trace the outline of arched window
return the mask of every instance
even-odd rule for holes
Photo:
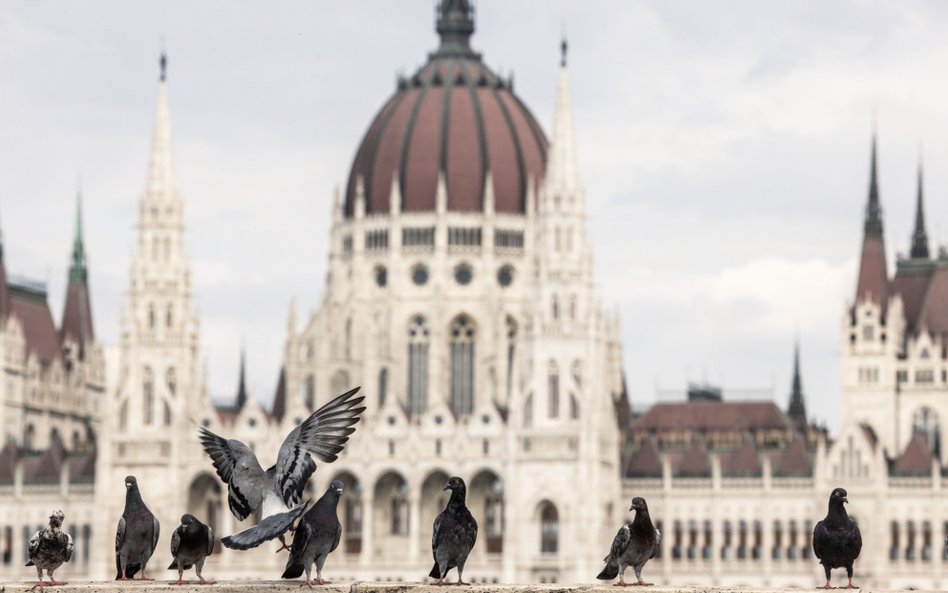
[[[159,239],[155,236],[152,241],[152,259],[157,261],[159,258]]]
[[[560,252],[562,249],[562,233],[561,228],[557,226],[554,231],[555,247],[555,252]]]
[[[128,401],[127,399],[122,402],[120,409],[119,418],[119,426],[122,431],[126,430],[128,425]]]
[[[71,441],[71,449],[75,450],[79,449],[81,442],[81,438],[78,430],[74,430],[72,434]]]
[[[149,303],[148,308],[148,325],[149,329],[153,329],[155,326],[155,307],[153,303]]]
[[[899,556],[900,540],[899,535],[899,523],[896,521],[891,521],[890,526],[890,539],[889,558],[893,561],[898,560]]]
[[[164,415],[163,420],[166,427],[171,425],[172,419],[172,412],[170,406],[167,401],[164,402]]]
[[[313,411],[315,407],[315,378],[313,374],[310,374],[306,376],[304,383],[304,395],[303,400],[304,406],[307,411]]]
[[[388,371],[387,367],[382,367],[379,372],[378,381],[378,393],[379,401],[378,405],[380,409],[384,407],[386,401],[388,378]]]
[[[154,378],[153,373],[150,367],[145,367],[143,375],[143,424],[150,425],[153,420],[154,398]]]
[[[169,393],[173,396],[176,394],[176,372],[174,367],[169,367],[166,371],[166,382]]]
[[[515,353],[517,334],[517,324],[515,319],[511,316],[507,316],[505,321],[506,325],[507,353],[507,358],[506,393],[508,398],[511,396],[514,371]]]
[[[33,424],[27,424],[24,431],[23,444],[24,449],[28,451],[34,450],[35,446],[35,429]]]
[[[553,419],[558,418],[559,412],[559,378],[558,365],[554,360],[550,360],[548,371],[548,417]]]
[[[424,413],[427,403],[428,381],[428,357],[430,334],[423,316],[417,315],[411,319],[408,334],[408,411],[410,415],[418,415]]]
[[[165,237],[164,242],[164,259],[169,262],[171,255],[171,245],[170,238]]]
[[[577,316],[577,299],[576,295],[572,295],[570,298],[569,312],[570,320],[575,320]]]
[[[540,523],[541,553],[548,554],[556,554],[558,551],[558,528],[559,524],[558,517],[558,512],[555,506],[548,501],[541,504],[540,515]]]
[[[552,313],[552,317],[555,321],[559,319],[559,308],[558,297],[554,294],[552,297],[551,306]]]
[[[926,437],[931,450],[936,456],[940,455],[940,428],[937,413],[933,410],[927,407],[923,407],[916,411],[913,417],[913,433],[920,433]]]
[[[533,395],[531,392],[526,398],[524,404],[524,427],[531,427],[533,422]]]
[[[62,442],[58,428],[52,428],[50,432],[50,436],[49,441],[51,447],[55,443],[60,443]]]
[[[571,371],[572,377],[574,381],[577,386],[582,386],[582,362],[579,360],[574,360],[571,366]]]
[[[780,521],[776,520],[773,525],[773,541],[772,558],[779,561],[782,557],[782,525]]]
[[[566,252],[572,252],[573,246],[573,228],[568,226],[565,230],[566,236]]]
[[[351,383],[348,372],[340,368],[333,376],[331,387],[333,397],[343,393],[349,389]]]
[[[166,310],[166,327],[170,329],[173,327],[174,320],[173,305],[168,303]]]
[[[346,360],[351,360],[352,352],[352,325],[353,323],[351,318],[347,318],[345,324],[344,356]]]
[[[579,419],[580,412],[579,409],[579,404],[574,393],[570,393],[570,418],[574,420]]]
[[[462,314],[455,318],[450,327],[450,406],[455,415],[460,416],[470,414],[473,410],[474,387],[475,341],[475,330],[472,320],[466,315]]]

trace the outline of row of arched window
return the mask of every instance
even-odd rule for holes
[[[722,560],[761,560],[766,553],[773,560],[787,560],[810,559],[813,553],[811,542],[813,524],[809,521],[798,522],[793,520],[785,522],[777,520],[772,523],[772,538],[768,549],[764,549],[764,524],[761,520],[750,523],[743,520],[735,522],[727,520],[721,524],[721,540],[716,547],[712,521],[706,520],[700,523],[694,519],[686,522],[676,520],[673,524],[670,543],[672,561],[701,559],[711,561],[716,552]],[[656,527],[662,531],[661,521],[656,521]]]
[[[894,561],[904,560],[909,561],[931,561],[936,552],[932,522],[927,520],[919,523],[910,520],[905,522],[903,527],[898,521],[891,521],[890,528],[889,560]],[[948,521],[944,521],[942,539],[948,538]],[[943,560],[948,561],[947,555],[941,554]],[[940,555],[940,543],[937,549]]]
[[[23,435],[23,448],[27,451],[35,451],[38,447],[36,440],[36,431],[33,423],[28,423],[24,426]],[[79,449],[82,444],[82,436],[79,430],[73,430],[70,443],[72,450]],[[50,443],[56,440],[63,441],[58,429],[54,427],[50,432]]]
[[[568,318],[572,321],[578,317],[578,298],[575,294],[570,296],[568,306]],[[559,320],[561,315],[559,295],[555,294],[551,296],[551,315],[553,320]]]
[[[74,548],[72,562],[88,566],[90,561],[90,551],[92,542],[91,525],[85,523],[79,531],[75,525],[70,526],[68,530],[73,540]],[[15,562],[22,562],[14,558],[15,543],[14,538],[14,526],[5,526],[0,534],[0,563],[5,566],[9,566]],[[23,561],[27,558],[30,539],[35,532],[45,528],[45,525],[40,525],[34,528],[25,525],[22,529],[23,541],[22,539]]]

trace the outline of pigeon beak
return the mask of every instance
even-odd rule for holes
[[[131,488],[132,484],[130,482],[126,482],[125,485],[126,488]]]
[[[848,497],[843,497],[842,501],[844,502],[842,503],[848,503]]]
[[[629,512],[630,511],[631,511],[635,510],[635,506],[634,505],[630,506]]]
[[[452,489],[450,483],[444,485],[443,491],[450,490]]]

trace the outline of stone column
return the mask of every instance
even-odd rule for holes
[[[367,484],[363,486],[362,499],[362,547],[360,555],[360,563],[363,567],[367,567],[371,565],[373,558],[373,525],[375,512],[373,494],[373,488]]]
[[[421,543],[420,540],[420,488],[415,488],[410,491],[409,498],[409,561],[413,563],[418,560]]]

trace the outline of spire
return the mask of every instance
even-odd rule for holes
[[[437,6],[436,30],[441,38],[441,42],[436,54],[444,55],[473,54],[470,45],[470,38],[474,31],[474,9],[469,0],[441,0]]]
[[[70,283],[85,283],[87,280],[87,272],[82,229],[82,204],[81,191],[77,191],[76,202],[76,212],[74,238],[71,265],[69,273],[69,279]]]
[[[856,304],[865,300],[871,300],[884,309],[887,304],[888,280],[883,233],[881,204],[879,198],[877,175],[877,144],[875,131],[873,131],[871,155],[869,195],[865,213],[864,236],[861,252],[856,298]]]
[[[868,201],[866,208],[864,230],[866,236],[881,236],[883,231],[881,205],[879,199],[877,176],[877,144],[875,130],[872,139],[871,158],[870,183]]]
[[[77,191],[76,200],[76,212],[74,237],[65,303],[60,330],[60,334],[63,339],[68,338],[74,340],[78,346],[78,354],[80,359],[84,358],[86,344],[94,340],[94,333],[89,289],[88,284],[88,274],[82,228],[82,206],[81,191]]]
[[[163,49],[159,59],[160,71],[160,82],[165,82],[166,80],[167,62],[167,58],[166,54]]]
[[[242,346],[241,352],[238,389],[236,397],[235,407],[239,412],[245,405],[247,400],[247,396],[245,380],[245,350]]]
[[[800,369],[799,354],[799,340],[796,340],[794,348],[794,366],[791,393],[787,414],[797,429],[803,431],[806,427],[806,413]]]
[[[917,203],[916,207],[915,228],[912,237],[912,244],[910,254],[912,259],[929,259],[929,254],[928,237],[925,229],[925,225],[923,203],[923,168],[920,156],[918,168]]]
[[[145,199],[161,201],[173,199],[176,194],[176,186],[172,153],[170,125],[170,115],[168,101],[166,76],[167,60],[163,52],[160,59],[160,79],[156,106],[153,136],[149,160],[148,178]]]
[[[568,43],[565,37],[561,42],[561,65],[559,71],[556,94],[552,138],[546,172],[546,185],[548,194],[552,192],[562,195],[568,195],[580,190],[573,132],[573,124],[569,75],[566,60]]]

